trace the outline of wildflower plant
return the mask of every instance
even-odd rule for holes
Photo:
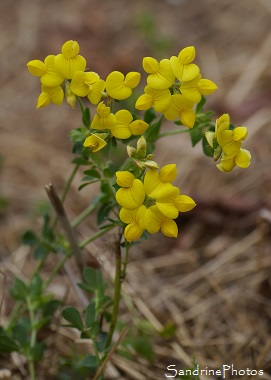
[[[122,101],[128,99],[136,89],[140,89],[141,73],[132,71],[127,73],[114,71],[102,80],[81,55],[78,42],[70,40],[64,43],[59,54],[47,56],[44,61],[32,60],[27,64],[29,72],[40,79],[41,91],[37,101],[37,109],[53,103],[60,106],[65,101],[73,110],[78,104],[83,125],[70,131],[70,137],[73,143],[73,169],[60,198],[53,184],[46,185],[46,190],[58,219],[46,212],[41,238],[34,231],[27,231],[23,238],[24,243],[33,246],[34,256],[39,262],[28,283],[16,277],[10,294],[17,302],[7,327],[1,330],[0,352],[18,351],[27,358],[31,380],[35,379],[35,363],[42,359],[46,345],[38,339],[38,332],[49,322],[62,302],[45,292],[47,287],[69,259],[74,256],[83,280],[79,285],[90,297],[83,314],[73,307],[67,307],[62,310],[62,316],[69,326],[80,331],[81,337],[92,341],[93,353],[83,358],[82,365],[89,369],[95,379],[102,379],[105,365],[111,354],[121,342],[127,330],[122,330],[118,341],[113,346],[113,337],[117,324],[122,282],[125,278],[129,252],[132,246],[149,236],[160,232],[169,238],[178,238],[178,228],[176,220],[180,214],[191,211],[197,204],[176,185],[177,163],[170,162],[161,167],[154,155],[156,140],[189,132],[193,147],[202,140],[203,152],[208,156],[212,156],[218,169],[228,173],[236,167],[247,168],[250,163],[250,153],[241,147],[247,136],[247,127],[235,127],[226,113],[213,122],[213,112],[204,112],[205,97],[218,90],[215,83],[203,77],[195,60],[196,52],[193,46],[183,48],[178,55],[158,61],[152,57],[143,58],[142,65],[146,75],[144,88],[130,109],[122,108]],[[120,231],[114,247],[116,263],[113,298],[108,296],[110,286],[105,283],[99,263],[93,258],[93,263],[86,265],[82,249],[88,244],[113,229]],[[84,176],[79,190],[94,183],[100,183],[100,193],[84,211],[71,223],[68,219],[63,205],[76,172],[84,167]],[[78,241],[74,230],[88,215],[97,210],[98,232],[83,241]],[[40,270],[50,255],[57,252],[62,254],[62,259],[47,279],[41,280]],[[162,133],[160,128],[164,122],[168,130]],[[58,220],[61,224],[64,236],[57,227]],[[178,129],[171,130],[169,124],[175,124]],[[119,151],[125,158],[119,163]]]

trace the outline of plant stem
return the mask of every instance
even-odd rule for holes
[[[79,243],[79,247],[82,248],[86,246],[88,244],[104,234],[105,233],[111,229],[115,227],[115,225],[113,224],[109,226],[100,230],[96,233],[94,234],[90,237],[86,239]]]
[[[73,169],[69,177],[67,182],[66,183],[62,193],[61,198],[62,203],[64,203],[65,200],[69,190],[72,182],[80,166],[79,164],[76,164]]]
[[[74,231],[66,215],[66,213],[62,203],[58,196],[55,188],[52,183],[47,185],[45,185],[45,189],[59,220],[60,220],[62,227],[66,234],[70,245],[71,250],[75,258],[76,262],[81,274],[83,273],[84,265],[84,261],[82,253],[80,248]]]
[[[116,241],[115,246],[115,264],[116,266],[115,271],[114,292],[114,301],[112,314],[111,319],[110,331],[109,331],[107,344],[106,347],[107,348],[110,346],[115,329],[117,321],[118,316],[119,306],[121,291],[121,267],[122,263],[121,254],[121,250],[120,243],[121,239],[121,235],[120,233],[119,239]]]
[[[76,227],[97,207],[98,202],[93,201],[95,202],[92,203],[79,215],[71,222],[71,226],[74,228]]]
[[[47,279],[44,281],[43,286],[43,290],[48,286],[58,273],[62,268],[67,260],[69,259],[71,255],[68,253],[66,253],[64,257],[61,260],[54,268]]]
[[[33,356],[33,351],[35,347],[36,343],[36,334],[35,317],[33,307],[30,299],[28,297],[27,300],[27,306],[30,318],[31,328],[30,347],[31,352],[28,355],[28,361],[30,377],[30,380],[35,380],[35,370]]]
[[[169,136],[178,134],[185,133],[189,132],[189,129],[177,129],[179,130],[175,130],[159,134],[157,138],[157,139],[161,139],[160,138]]]
[[[123,262],[123,267],[121,275],[122,280],[124,280],[126,276],[126,268],[128,263],[129,253],[130,243],[125,240],[125,258]]]

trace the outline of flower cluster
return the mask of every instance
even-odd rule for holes
[[[218,87],[210,80],[202,78],[199,68],[196,64],[192,63],[194,61],[196,52],[194,47],[190,46],[181,50],[178,57],[173,56],[169,59],[163,59],[159,62],[155,59],[151,57],[145,57],[142,64],[145,71],[149,74],[147,78],[147,85],[144,90],[144,94],[140,96],[137,100],[135,107],[140,110],[146,110],[152,107],[158,112],[161,112],[167,120],[175,120],[179,118],[182,124],[192,129],[195,122],[195,116],[194,105],[200,102],[202,95],[207,95],[213,93]]]
[[[205,135],[209,145],[211,146],[214,151],[214,160],[216,161],[220,158],[220,163],[216,165],[218,169],[224,172],[231,172],[236,165],[241,168],[246,168],[250,165],[251,155],[249,151],[245,149],[241,148],[242,143],[246,138],[248,133],[246,127],[240,127],[232,128],[230,122],[230,118],[228,114],[224,114],[216,120],[215,132],[207,131]]]
[[[128,171],[120,171],[116,173],[117,183],[120,187],[116,194],[116,199],[118,203],[122,207],[119,214],[121,221],[127,225],[124,231],[125,239],[130,242],[138,239],[146,229],[151,234],[157,233],[160,229],[163,234],[169,237],[177,237],[178,233],[178,228],[174,219],[178,218],[179,212],[184,212],[192,210],[196,205],[192,198],[185,195],[181,195],[178,187],[171,185],[177,175],[177,169],[175,164],[168,164],[160,170],[148,170],[141,181]]]

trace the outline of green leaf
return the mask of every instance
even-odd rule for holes
[[[27,230],[23,235],[22,239],[22,243],[26,245],[32,246],[36,244],[39,240],[35,233],[31,230]]]
[[[102,332],[97,336],[96,341],[97,350],[100,352],[104,352],[106,348],[108,338],[108,334],[104,332]]]
[[[89,108],[85,108],[84,111],[82,118],[82,121],[84,125],[88,128],[90,127],[90,125],[91,117]]]
[[[25,283],[17,277],[15,277],[13,286],[10,290],[10,293],[12,297],[16,300],[25,300],[27,297],[29,293],[29,290]]]
[[[147,142],[147,143],[151,143],[156,141],[160,132],[161,125],[162,123],[162,117],[163,119],[162,115],[159,120],[155,123],[149,126],[145,132],[144,135]]]
[[[42,284],[43,284],[40,276],[38,275],[40,274],[34,274],[34,275],[31,280],[29,286],[29,293],[31,297],[31,298],[35,299],[37,296],[41,294],[42,290]]]
[[[29,346],[29,334],[30,336],[29,326],[27,327],[25,323],[21,321],[14,325],[12,329],[13,336],[19,343],[21,347],[25,347]],[[0,339],[1,341],[1,337]]]
[[[92,267],[86,267],[83,272],[83,277],[84,281],[94,289],[98,289],[99,288],[103,285],[103,281],[102,274],[100,269],[90,268]]]
[[[209,144],[205,136],[204,136],[202,140],[202,145],[204,154],[209,157],[213,157],[214,151],[213,149]]]
[[[90,368],[94,368],[98,367],[99,363],[97,359],[94,355],[90,355],[86,356],[80,363],[80,366]]]
[[[206,98],[203,96],[202,96],[200,101],[197,105],[196,110],[196,114],[198,114],[202,112],[203,109],[203,105],[204,106],[206,102]]]
[[[190,129],[189,132],[191,138],[192,146],[194,147],[202,138],[204,136],[202,128],[197,128],[199,127],[194,126],[194,128]]]
[[[34,259],[38,260],[39,259],[44,259],[46,257],[47,251],[47,250],[43,244],[38,244],[33,253],[33,255]]]
[[[86,170],[85,169],[84,174],[90,178],[87,179],[94,179],[101,178],[101,177],[100,173],[96,170],[92,169],[88,170]]]
[[[91,163],[87,160],[89,159],[81,156],[79,157],[74,158],[71,162],[74,164],[79,165],[89,165],[93,164]]]
[[[92,327],[90,326],[94,323],[96,316],[95,306],[94,302],[90,302],[86,309],[85,322],[85,324],[87,328]]]
[[[82,153],[84,149],[83,144],[83,142],[80,142],[78,141],[73,144],[72,153],[75,154],[80,154]]]
[[[145,110],[144,117],[144,121],[149,124],[156,118],[156,114],[154,109],[152,106],[151,108],[146,111]]]
[[[42,313],[44,318],[52,317],[58,308],[61,304],[61,302],[57,300],[51,300],[49,301],[43,305],[42,309]]]
[[[110,212],[112,209],[112,205],[111,203],[107,203],[103,205],[99,208],[99,209],[97,213],[97,224],[99,225],[106,221]]]
[[[72,307],[67,307],[62,311],[62,315],[64,319],[68,321],[71,325],[71,326],[76,328],[81,331],[85,330],[84,329],[84,325],[81,318],[80,314],[78,310]]]
[[[43,355],[45,348],[46,347],[44,342],[39,342],[32,348],[31,348],[30,352],[33,359],[36,362],[40,361],[43,357]]]
[[[19,351],[20,350],[18,344],[8,336],[6,335],[0,335],[0,352],[3,353],[10,353],[15,351]]]

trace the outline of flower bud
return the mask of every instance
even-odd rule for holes
[[[135,148],[128,145],[127,148],[127,153],[129,157],[134,157],[136,153],[137,152]]]
[[[67,102],[72,109],[74,109],[76,102],[76,96],[70,89],[70,82],[68,81],[66,81],[65,86],[65,97]]]
[[[146,141],[144,137],[145,136],[141,136],[137,142],[137,152],[139,157],[141,158],[145,158],[146,154],[147,146]]]

